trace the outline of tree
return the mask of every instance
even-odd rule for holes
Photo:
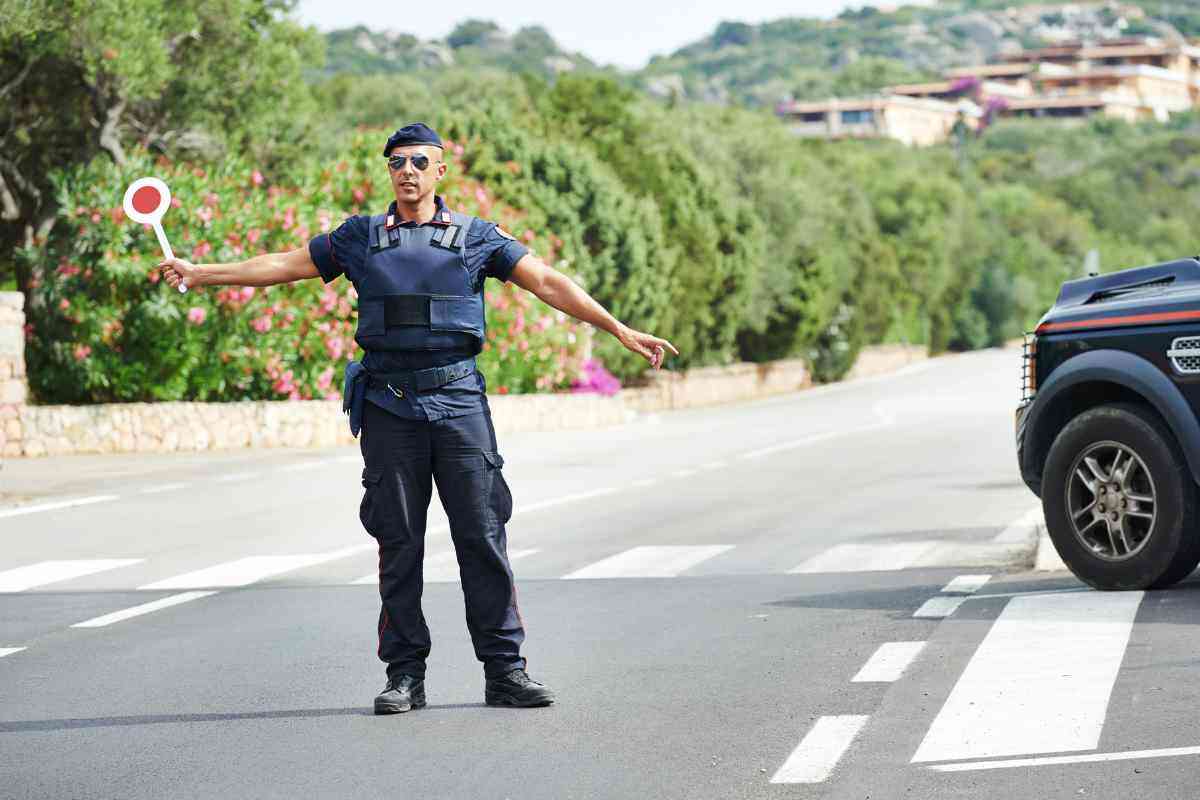
[[[121,166],[132,143],[171,155],[199,151],[213,154],[228,146],[258,157],[283,143],[298,141],[310,112],[311,94],[301,79],[303,69],[318,65],[323,53],[316,35],[287,19],[293,0],[0,0],[0,283],[14,263],[14,250],[23,249],[26,257],[16,263],[17,287],[26,292],[39,269],[35,252],[45,244],[58,215],[53,174],[101,155]]]
[[[468,19],[456,26],[446,39],[446,43],[452,48],[457,49],[462,47],[483,45],[490,38],[502,32],[497,24],[491,21],[472,19]]]

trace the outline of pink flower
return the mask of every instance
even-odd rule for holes
[[[94,223],[99,223],[101,219],[101,216],[98,212],[91,215],[91,221]]]
[[[535,237],[532,230],[526,230],[522,236],[523,240],[527,243],[532,242]]]
[[[206,310],[202,307],[194,306],[189,309],[187,316],[188,321],[193,324],[198,325],[202,324],[206,318]]]
[[[78,362],[87,358],[91,352],[90,346],[80,344],[75,347],[73,352],[75,360]]]
[[[215,193],[209,192],[205,197],[203,202],[207,206],[212,207],[216,207],[219,203],[219,196]]]
[[[328,367],[318,375],[317,382],[317,388],[323,391],[329,388],[332,382],[334,371],[334,367]]]
[[[66,298],[60,299],[59,308],[62,310],[68,310],[70,307],[70,302]]]
[[[475,194],[475,198],[478,203],[482,205],[487,204],[488,200],[488,197],[485,190],[481,187],[476,187]]]
[[[202,205],[196,212],[198,217],[205,223],[209,222],[213,217],[212,209]]]
[[[357,188],[353,190],[352,195],[356,203],[362,203],[365,198],[365,194],[361,189]]]
[[[192,254],[194,259],[199,259],[204,257],[212,251],[211,245],[205,240],[203,240],[193,248]]]
[[[464,152],[464,147],[460,144],[455,144],[453,147],[453,151],[456,156],[462,156]]]
[[[293,207],[288,207],[285,212],[283,222],[283,227],[285,230],[290,229],[295,225],[295,213]]]
[[[261,236],[261,232],[258,228],[254,228],[247,232],[246,237],[247,241],[251,244],[257,243]]]
[[[326,350],[329,357],[333,360],[339,360],[342,356],[344,348],[344,340],[340,337],[336,336],[332,336],[325,339]]]
[[[265,333],[271,329],[271,317],[263,315],[255,319],[251,323],[252,328],[259,333]]]
[[[264,182],[264,178],[261,172],[256,169],[252,173],[251,178],[252,182],[255,186],[259,186]]]
[[[178,197],[172,197],[170,202],[171,208],[178,208],[182,207],[182,204]]]
[[[255,291],[255,287],[249,286],[245,286],[240,289],[240,298],[242,302],[247,302],[254,297]]]

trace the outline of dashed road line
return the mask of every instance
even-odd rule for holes
[[[1143,592],[1104,593],[1085,593],[1013,597],[995,622],[969,662],[912,759],[913,763],[1094,750],[1098,745],[1111,694]]]
[[[222,483],[233,482],[247,480],[259,477],[263,473],[252,471],[242,472],[234,473],[216,478],[215,481]]]
[[[140,490],[140,494],[153,494],[182,489],[187,487],[190,484],[181,482],[152,487]]]
[[[820,783],[828,779],[846,751],[870,717],[861,715],[821,716],[769,782],[777,784]]]
[[[640,577],[674,577],[685,570],[732,549],[734,545],[708,545],[704,546],[644,546],[636,547],[589,565],[563,576],[562,579],[623,578]]]
[[[973,574],[971,575],[961,575],[956,577],[940,590],[944,593],[954,593],[973,594],[990,580],[991,574]]]
[[[5,518],[46,511],[57,510],[98,503],[107,502],[119,499],[119,495],[99,495],[62,501],[11,508],[0,510],[0,518]]]
[[[882,644],[855,676],[850,680],[854,682],[893,682],[899,679],[927,644],[923,641],[909,641],[907,642],[891,642]]]
[[[966,598],[962,596],[935,596],[925,601],[919,609],[913,614],[913,618],[940,619],[952,615]]]
[[[22,592],[32,588],[68,580],[100,572],[140,563],[144,559],[88,559],[84,560],[50,560],[0,572],[0,593]]]
[[[26,647],[0,647],[0,658],[17,653],[23,651],[27,649]]]
[[[131,618],[154,612],[158,610],[216,594],[217,591],[191,591],[170,596],[90,619],[70,626],[74,628],[89,628],[102,627]]]
[[[882,429],[893,424],[891,420],[885,420],[877,423],[843,430],[829,431],[774,445],[742,453],[735,457],[739,460],[751,460],[756,459],[838,438]]]

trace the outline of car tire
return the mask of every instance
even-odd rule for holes
[[[1082,581],[1100,590],[1137,590],[1165,587],[1187,576],[1200,561],[1200,536],[1196,530],[1197,489],[1174,435],[1152,408],[1126,403],[1094,407],[1073,418],[1052,443],[1045,465],[1041,494],[1048,533],[1065,565]],[[1118,532],[1112,533],[1104,513],[1096,520],[1097,511],[1115,512],[1119,496],[1119,506],[1130,514],[1116,522]],[[1138,484],[1128,489],[1129,501],[1122,485],[1127,479]],[[1125,526],[1141,526],[1145,531],[1139,540],[1140,530]],[[1123,474],[1120,468],[1122,453],[1126,460]],[[1105,467],[1106,454],[1112,454],[1112,461]]]

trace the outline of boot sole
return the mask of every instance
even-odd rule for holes
[[[374,715],[388,715],[402,713],[426,707],[426,702],[423,698],[422,700],[406,705],[376,701],[374,705]]]
[[[550,706],[555,702],[554,698],[531,700],[527,700],[523,701],[506,693],[488,690],[490,691],[485,691],[485,704],[491,706],[500,706],[524,708],[530,708]]]

